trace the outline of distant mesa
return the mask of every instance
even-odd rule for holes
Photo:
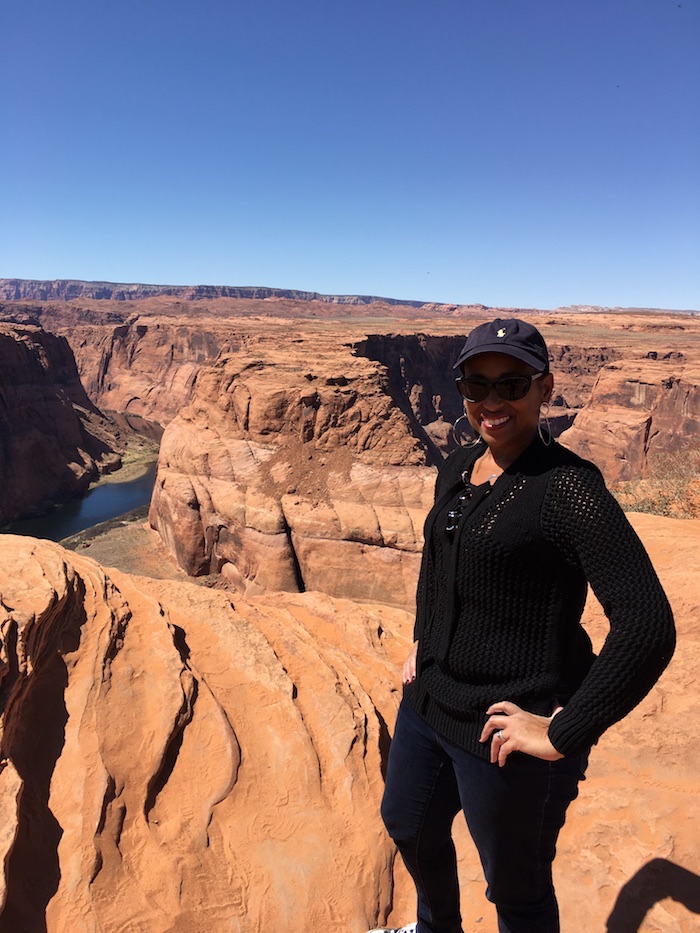
[[[179,286],[143,284],[127,284],[104,282],[89,282],[77,280],[50,280],[0,279],[0,301],[38,300],[43,301],[53,300],[66,301],[80,298],[117,301],[136,300],[166,296],[189,300],[224,298],[258,299],[281,298],[345,305],[363,305],[377,302],[419,308],[434,304],[429,302],[360,295],[327,295],[309,291],[251,286],[213,286],[209,285]]]
[[[12,278],[0,278],[0,301],[71,301],[77,299],[115,301],[140,301],[144,299],[170,297],[186,301],[212,300],[225,298],[254,300],[283,299],[298,302],[316,302],[329,305],[364,306],[375,304],[398,308],[403,307],[447,314],[458,312],[463,309],[513,313],[533,313],[544,310],[532,307],[492,306],[477,302],[458,304],[426,300],[417,300],[358,294],[333,295],[310,291],[259,286],[201,285],[176,285],[100,282],[67,279],[43,280]],[[646,307],[628,307],[573,304],[552,309],[553,313],[586,314],[662,312],[673,310],[677,313],[698,314],[698,309],[665,309]]]

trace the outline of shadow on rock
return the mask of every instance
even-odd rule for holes
[[[700,876],[668,860],[657,858],[644,865],[622,888],[607,922],[607,933],[635,933],[639,930],[648,911],[657,903],[669,897],[684,906],[693,913],[700,914]]]

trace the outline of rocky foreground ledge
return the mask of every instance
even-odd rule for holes
[[[125,575],[46,541],[0,536],[0,866],[0,930],[48,930],[52,933],[237,931],[241,933],[361,933],[377,921],[403,922],[413,916],[412,893],[379,821],[383,769],[398,700],[398,668],[410,642],[411,617],[401,609],[353,603],[316,593],[237,596],[188,583]],[[589,775],[562,836],[556,868],[565,930],[690,931],[698,916],[686,907],[698,882],[697,846],[700,718],[694,687],[700,630],[700,522],[633,516],[673,602],[679,629],[678,654],[654,691],[626,721],[610,730],[594,751]],[[465,929],[495,933],[495,921],[466,832],[459,831]],[[606,628],[599,609],[591,604],[585,622],[598,645]]]

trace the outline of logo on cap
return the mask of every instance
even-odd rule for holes
[[[500,328],[497,332],[497,337],[502,338],[506,336],[506,332],[505,328]]]

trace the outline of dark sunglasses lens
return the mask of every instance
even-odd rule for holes
[[[455,381],[462,397],[471,402],[480,402],[486,400],[492,385],[500,397],[505,400],[512,401],[521,399],[526,395],[530,388],[532,380],[530,376],[514,376],[502,379],[492,383],[486,380],[464,377],[459,377]]]
[[[489,392],[489,383],[465,378],[456,379],[456,383],[461,395],[468,401],[475,402],[483,401],[487,396]]]
[[[501,398],[512,401],[521,399],[528,393],[531,383],[531,379],[526,376],[521,376],[517,377],[511,377],[500,380],[495,384],[497,392]]]

